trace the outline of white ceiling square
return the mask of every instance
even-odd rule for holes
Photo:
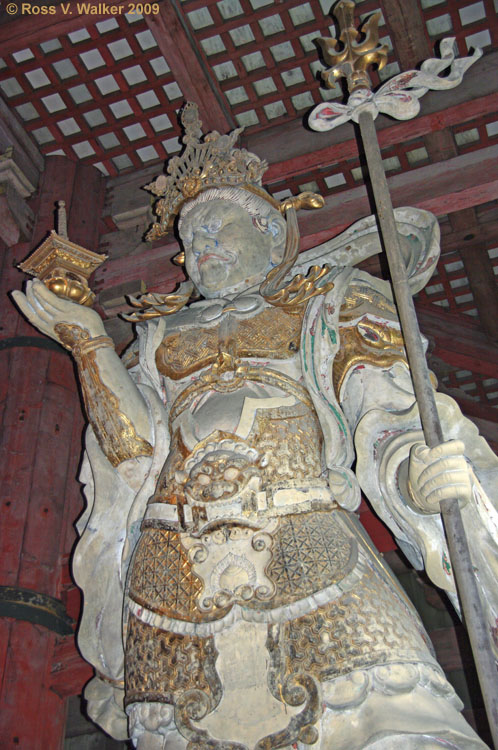
[[[170,120],[166,114],[162,114],[152,118],[149,121],[153,128],[155,132],[159,132],[167,129],[173,126]]]
[[[16,110],[21,117],[25,121],[29,121],[40,116],[37,111],[31,102],[27,103],[23,104],[16,107]]]
[[[183,96],[182,92],[180,88],[176,82],[172,82],[163,86],[163,90],[164,90],[167,96],[170,101],[178,98]]]
[[[316,51],[316,46],[314,43],[314,39],[323,36],[319,29],[304,35],[300,36],[300,40],[302,48],[306,52]]]
[[[264,110],[266,115],[268,119],[273,119],[280,116],[285,115],[287,111],[285,105],[283,101],[279,100],[280,101],[273,102],[264,106]]]
[[[143,70],[140,65],[137,65],[126,69],[125,68],[122,72],[126,79],[129,85],[133,85],[137,84],[146,80],[146,76]]]
[[[153,35],[149,29],[148,29],[138,33],[135,36],[142,50],[146,51],[147,50],[158,46],[156,41]]]
[[[275,61],[278,62],[295,56],[294,50],[292,46],[291,42],[287,41],[280,44],[272,46],[270,49],[272,55]]]
[[[240,0],[220,0],[217,4],[217,6],[223,19],[226,20],[243,14],[243,10],[239,1]]]
[[[484,29],[469,36],[465,38],[466,45],[468,50],[476,48],[482,48],[492,44],[490,33],[488,29]]]
[[[55,70],[59,77],[63,80],[73,76],[77,75],[77,71],[71,60],[67,59],[63,59],[52,63],[52,66]]]
[[[53,52],[62,48],[60,41],[56,38],[40,43],[39,45],[42,51],[46,54]]]
[[[96,27],[100,34],[106,33],[120,26],[115,18],[111,18],[95,23]]]
[[[114,116],[118,119],[129,115],[133,113],[133,111],[127,100],[122,100],[117,102],[111,103],[109,106]]]
[[[112,160],[118,170],[121,171],[128,168],[132,166],[132,162],[127,154],[123,154],[113,158]]]
[[[289,87],[296,84],[303,82],[305,78],[303,71],[298,67],[286,71],[282,71],[281,77],[286,87]]]
[[[32,134],[40,146],[48,142],[55,140],[53,135],[47,127],[43,127],[32,131]]]
[[[46,85],[51,82],[42,68],[38,68],[34,70],[29,71],[24,74],[34,89],[39,88]]]
[[[114,92],[119,90],[119,86],[116,80],[113,75],[109,75],[96,79],[95,82],[103,96]]]
[[[243,102],[248,100],[248,96],[246,91],[244,87],[240,86],[225,92],[225,95],[232,106]]]
[[[132,141],[145,137],[146,135],[145,131],[140,123],[134,123],[134,124],[123,128],[123,131],[129,140]]]
[[[161,142],[168,154],[177,153],[181,149],[181,145],[180,141],[178,137],[173,137]]]
[[[81,29],[68,33],[68,37],[73,44],[77,44],[79,42],[84,41],[90,38],[90,34],[86,28]]]
[[[237,76],[237,71],[231,60],[213,66],[213,71],[219,81],[226,80]]]
[[[159,158],[159,156],[154,146],[150,145],[139,149],[138,148],[136,152],[139,157],[144,163]]]
[[[324,180],[328,188],[332,189],[333,188],[345,184],[346,180],[342,172],[340,172],[335,174],[327,176]]]
[[[105,176],[109,176],[109,172],[105,166],[102,162],[97,162],[92,165],[96,168]]]
[[[141,20],[143,20],[143,16],[139,13],[127,13],[126,12],[125,17],[127,21],[130,25],[137,22]]]
[[[103,113],[100,109],[96,109],[82,114],[90,127],[95,127],[105,123],[106,119]]]
[[[222,52],[226,50],[225,45],[220,35],[216,35],[205,39],[201,40],[201,44],[205,52],[208,56]]]
[[[72,146],[73,150],[79,158],[84,158],[95,154],[95,151],[91,144],[87,140],[79,143]]]
[[[149,62],[155,73],[158,77],[170,71],[170,69],[164,57],[160,56],[149,61]]]
[[[259,124],[259,119],[255,110],[250,110],[245,112],[237,114],[236,119],[239,126],[247,127],[253,125]]]
[[[121,39],[116,41],[112,42],[107,45],[110,52],[115,60],[119,60],[127,57],[133,55],[133,52],[127,40],[125,39]]]
[[[80,85],[67,89],[76,104],[79,104],[92,99],[92,95],[85,84],[80,84]]]
[[[107,150],[115,147],[120,145],[120,142],[115,133],[111,132],[110,133],[106,133],[98,137],[98,139],[103,148]]]
[[[265,61],[262,52],[258,51],[253,53],[246,55],[241,58],[244,66],[247,72],[250,72],[261,67],[265,67]]]
[[[0,87],[6,96],[9,97],[15,96],[21,93],[23,93],[23,89],[15,78],[10,78],[0,82]]]
[[[66,109],[66,106],[60,95],[56,93],[42,98],[42,102],[49,113],[60,111]]]
[[[57,124],[63,135],[69,136],[81,131],[75,119],[73,117],[60,121]]]
[[[79,55],[85,66],[88,70],[93,70],[106,64],[99,50],[95,49],[81,53]]]
[[[160,101],[154,91],[150,90],[137,95],[136,98],[140,105],[143,110],[148,109],[155,106],[159,105]]]
[[[230,30],[229,33],[232,39],[233,43],[237,46],[241,46],[248,43],[255,41],[255,37],[249,24],[244,25]]]
[[[193,28],[197,30],[204,28],[214,23],[211,14],[207,8],[201,8],[186,14]]]
[[[269,36],[274,34],[283,32],[285,28],[281,18],[279,14],[275,14],[259,20],[259,25],[265,37]]]
[[[459,13],[462,25],[467,25],[473,23],[486,17],[486,12],[484,7],[484,3],[482,2],[477,2],[467,6],[459,9]]]
[[[24,49],[13,53],[12,56],[16,62],[20,63],[28,60],[34,58],[34,55],[30,48],[26,48]]]
[[[297,26],[304,23],[309,22],[315,19],[315,17],[309,2],[307,2],[290,9],[289,10],[289,14],[294,25]]]
[[[315,102],[314,102],[312,94],[308,91],[309,92],[303,92],[291,97],[292,104],[297,111],[308,108],[313,106]]]
[[[264,79],[260,80],[253,83],[253,86],[258,96],[263,96],[267,94],[275,92],[277,88],[274,81],[272,77],[267,77]]]

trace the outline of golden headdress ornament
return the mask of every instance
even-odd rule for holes
[[[262,176],[268,167],[268,163],[245,149],[233,148],[243,128],[237,128],[226,136],[214,131],[202,136],[202,124],[199,118],[197,105],[189,101],[182,110],[181,119],[185,134],[182,140],[185,145],[184,153],[171,159],[167,167],[168,175],[162,175],[144,188],[158,197],[154,210],[160,220],[154,223],[147,235],[147,240],[154,240],[164,235],[171,229],[174,219],[186,201],[194,198],[206,189],[226,187],[239,188],[255,194],[271,203],[275,208],[279,209],[279,202],[262,188]]]

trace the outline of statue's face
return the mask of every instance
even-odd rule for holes
[[[263,280],[270,267],[271,252],[275,241],[271,231],[262,232],[256,225],[252,216],[236,204],[220,199],[195,206],[185,217],[181,226],[180,234],[185,250],[186,268],[188,275],[205,298],[221,297],[225,291],[238,292]]]

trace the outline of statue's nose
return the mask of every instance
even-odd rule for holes
[[[200,250],[198,251],[206,250],[210,250],[218,247],[218,240],[214,237],[204,233],[195,235],[193,245],[195,250]]]

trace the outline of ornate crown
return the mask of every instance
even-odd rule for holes
[[[278,208],[279,204],[262,187],[262,176],[269,165],[245,149],[235,149],[234,145],[243,128],[238,128],[227,135],[221,135],[216,131],[206,134],[202,142],[202,124],[199,118],[197,104],[188,101],[180,115],[185,134],[182,140],[186,147],[182,154],[171,159],[168,164],[167,171],[169,176],[162,175],[144,188],[159,198],[154,209],[160,220],[153,224],[147,235],[148,240],[158,239],[169,231],[177,214],[185,201],[194,198],[201,192],[209,188],[227,187],[240,188],[258,195],[274,205]]]

